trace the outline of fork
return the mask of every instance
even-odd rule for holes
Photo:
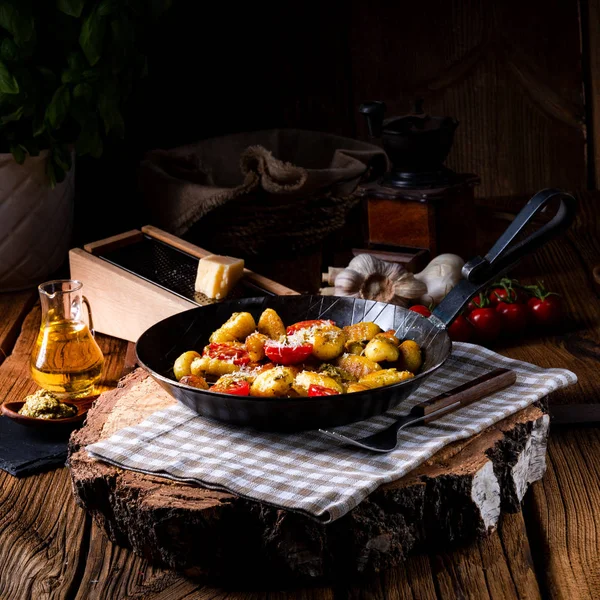
[[[390,426],[374,434],[358,439],[351,438],[337,432],[323,429],[317,430],[322,434],[338,441],[368,450],[381,453],[391,452],[397,448],[398,444],[397,434],[402,428],[422,424],[428,424],[443,416],[472,403],[509,386],[516,382],[516,373],[508,369],[500,368],[489,372],[473,380],[414,406],[408,414],[401,417]]]

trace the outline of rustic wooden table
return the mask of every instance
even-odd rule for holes
[[[497,531],[484,540],[448,553],[435,551],[409,559],[402,566],[358,582],[339,583],[335,586],[280,590],[242,590],[233,581],[228,589],[217,589],[185,578],[172,571],[157,569],[129,551],[114,545],[74,501],[68,470],[63,468],[19,480],[0,470],[0,599],[34,598],[117,599],[266,598],[464,598],[600,598],[600,428],[590,425],[552,427],[545,477],[531,487],[525,498],[522,513],[504,515]],[[500,353],[547,367],[562,366],[576,372],[580,382],[551,396],[551,412],[557,405],[577,405],[578,414],[597,415],[600,402],[600,302],[591,271],[600,261],[600,193],[581,193],[577,220],[566,235],[527,259],[514,273],[533,282],[542,277],[549,288],[561,293],[568,303],[569,317],[554,336],[531,336],[515,344],[495,347]],[[40,319],[36,290],[18,293],[0,294],[0,402],[20,398],[35,389],[28,372],[28,360]],[[132,362],[131,347],[121,340],[98,336],[107,360],[103,384],[106,389],[114,387],[123,372]],[[498,199],[480,206],[482,236],[493,237],[507,225],[491,217],[517,213],[523,200]]]

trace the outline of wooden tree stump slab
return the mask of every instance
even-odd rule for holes
[[[156,563],[194,575],[256,577],[266,573],[303,578],[328,578],[341,574],[374,572],[395,565],[410,555],[432,547],[449,546],[486,535],[495,529],[502,511],[517,512],[528,485],[544,475],[549,418],[544,405],[534,405],[502,421],[470,439],[449,445],[407,476],[377,489],[353,511],[327,526],[300,514],[278,509],[229,494],[130,471],[123,470],[90,458],[84,447],[140,420],[175,401],[140,368],[123,378],[118,388],[102,395],[91,410],[83,427],[71,436],[68,462],[77,503],[88,510],[110,539]]]

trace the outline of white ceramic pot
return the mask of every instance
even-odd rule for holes
[[[39,157],[27,157],[23,165],[16,164],[11,154],[0,154],[0,291],[14,291],[34,287],[48,278],[64,263],[70,246],[73,223],[74,167],[67,174],[65,180],[51,190],[45,172],[46,152],[41,152]]]

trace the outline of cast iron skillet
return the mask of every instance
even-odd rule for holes
[[[528,254],[568,227],[574,218],[576,201],[573,196],[561,190],[547,189],[539,192],[528,202],[485,257],[476,257],[465,264],[462,270],[463,279],[443,300],[428,319],[399,306],[367,300],[342,297],[304,295],[249,298],[222,302],[189,310],[167,318],[153,325],[141,335],[136,344],[137,360],[156,381],[176,399],[205,417],[262,430],[287,431],[334,427],[369,418],[395,407],[414,392],[451,355],[452,345],[446,329],[473,296]],[[365,320],[376,322],[384,330],[395,329],[400,339],[412,339],[421,346],[424,356],[424,364],[420,373],[410,380],[364,392],[313,398],[270,399],[236,396],[202,390],[176,382],[172,369],[174,361],[183,352],[194,349],[201,352],[212,332],[219,327],[236,311],[248,311],[257,319],[266,307],[276,309],[286,326],[301,320],[321,318],[333,319],[339,327]],[[559,199],[559,207],[554,217],[527,238],[521,240],[515,239],[535,214],[544,209],[552,198]]]

